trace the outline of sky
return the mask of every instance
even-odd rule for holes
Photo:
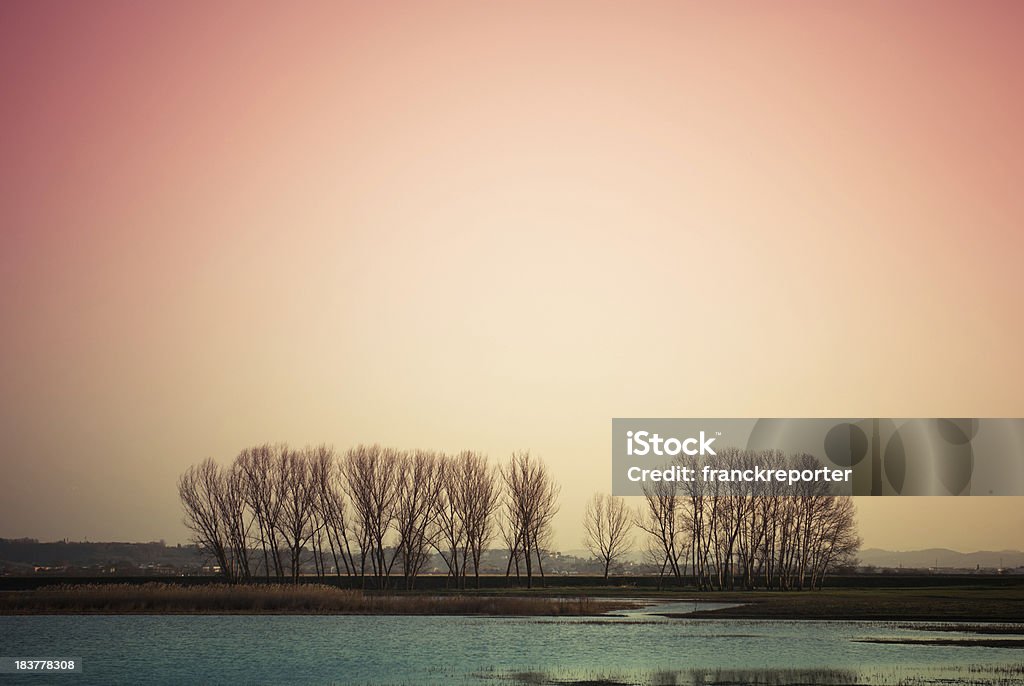
[[[611,417],[1024,417],[1022,342],[1024,179],[1024,5],[1013,2],[546,2],[66,2],[13,0],[0,4],[0,471],[0,537],[186,541],[174,481],[187,466],[210,455],[226,462],[245,446],[268,441],[483,451],[497,461],[522,448],[542,456],[563,488],[555,540],[562,549],[581,548],[583,504],[592,493],[611,489]],[[860,531],[868,548],[1024,549],[1022,498],[859,498]]]

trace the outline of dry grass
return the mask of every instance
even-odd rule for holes
[[[28,591],[0,593],[0,614],[178,613],[221,614],[285,613],[310,614],[483,615],[506,616],[577,616],[598,614],[611,610],[636,606],[629,602],[595,601],[588,597],[565,598],[463,595],[372,594],[320,585],[222,585],[184,586],[161,583],[144,584],[109,584],[63,585]]]
[[[1019,623],[1024,615],[1024,587],[960,587],[945,587],[868,589],[828,589],[810,592],[737,592],[707,593],[693,599],[743,603],[737,606],[718,610],[699,611],[690,616],[710,618],[845,620],[960,622],[1008,622]]]

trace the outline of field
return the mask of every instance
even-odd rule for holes
[[[1024,623],[1024,586],[1019,579],[959,579],[947,585],[903,586],[899,586],[827,587],[823,590],[778,592],[764,591],[700,592],[690,589],[658,589],[636,584],[593,582],[587,586],[574,579],[564,585],[561,579],[549,579],[547,587],[530,589],[514,587],[455,590],[436,587],[418,591],[362,591],[309,580],[298,585],[278,584],[227,585],[210,578],[193,577],[176,580],[113,579],[91,582],[69,580],[22,586],[9,577],[0,584],[0,614],[139,613],[211,613],[388,614],[517,616],[522,615],[547,616],[591,615],[636,606],[637,599],[675,601],[686,600],[731,603],[733,607],[695,612],[687,617],[798,620],[856,620],[952,622],[956,624],[986,622]]]
[[[235,585],[215,584],[187,586],[163,583],[144,584],[99,584],[50,586],[30,591],[0,591],[0,614],[111,614],[130,613],[153,614],[195,613],[204,614],[368,614],[538,616],[576,616],[600,614],[609,610],[636,607],[634,602],[610,600],[599,601],[585,596],[568,597],[449,594],[444,595],[367,593],[313,584],[287,585]]]
[[[968,622],[1024,622],[1024,587],[959,586],[954,587],[842,589],[827,589],[810,592],[749,592],[700,594],[699,599],[743,603],[736,607],[696,613],[692,616],[725,618],[791,619]]]

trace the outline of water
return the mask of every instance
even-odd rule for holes
[[[474,685],[592,683],[617,684],[762,684],[931,683],[1024,684],[1024,649],[895,645],[857,642],[866,638],[983,638],[976,634],[925,631],[911,623],[667,619],[652,613],[693,611],[695,603],[669,603],[617,617],[557,618],[506,618],[411,616],[137,616],[0,616],[0,656],[73,656],[83,659],[83,674],[0,676],[3,683],[96,685],[100,684],[470,684]]]

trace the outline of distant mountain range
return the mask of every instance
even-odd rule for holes
[[[861,550],[858,556],[862,565],[868,565],[883,568],[955,568],[962,569],[1011,568],[1024,567],[1024,552],[1017,550],[962,552],[941,548],[936,548],[908,551],[896,551],[871,548]]]

